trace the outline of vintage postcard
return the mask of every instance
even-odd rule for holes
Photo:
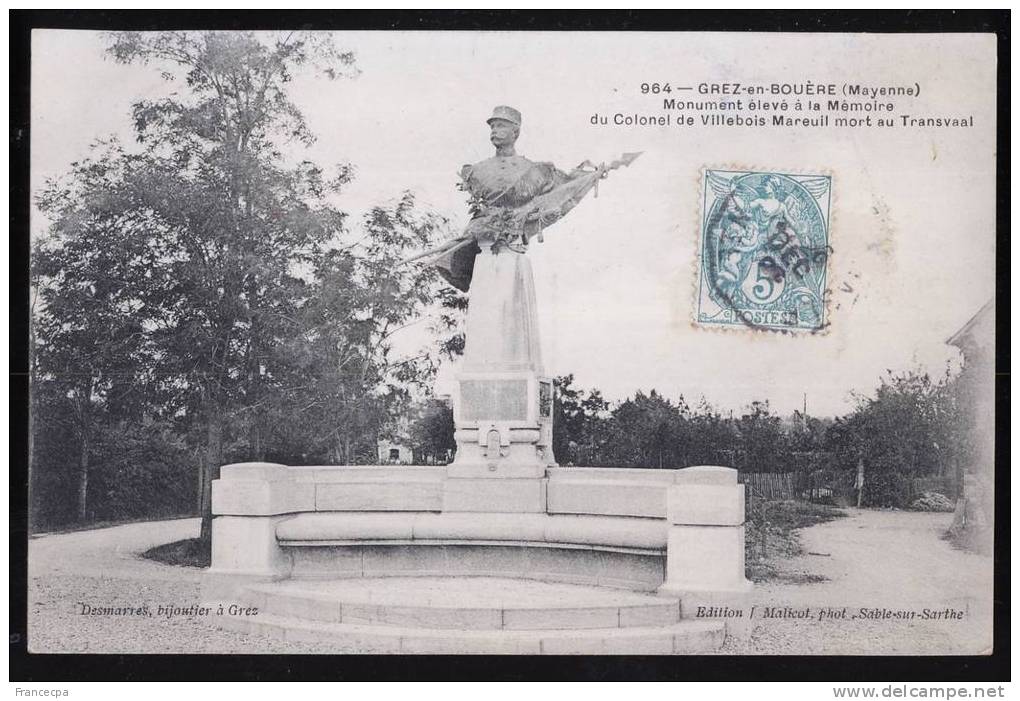
[[[993,653],[997,35],[957,33],[197,31],[34,30],[31,51],[31,407],[27,646],[30,653],[657,655],[989,655]]]

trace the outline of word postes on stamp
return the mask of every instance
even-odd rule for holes
[[[829,244],[829,219],[831,200],[831,176],[765,172],[705,169],[702,178],[702,214],[699,253],[699,275],[695,321],[702,326],[742,326],[769,330],[817,332],[827,325],[825,298],[827,265],[831,248]]]

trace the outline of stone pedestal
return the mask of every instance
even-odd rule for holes
[[[724,618],[730,631],[739,634],[746,626],[748,612],[744,610],[744,604],[752,586],[745,576],[745,501],[744,486],[737,483],[737,470],[715,466],[699,466],[678,470],[673,485],[667,489],[667,520],[668,524],[666,579],[659,591],[665,595],[681,597],[683,617],[698,618]]]
[[[475,259],[466,328],[466,348],[454,403],[456,458],[448,468],[443,497],[443,511],[544,512],[546,508],[546,468],[555,465],[552,448],[552,381],[543,374],[533,280],[529,258],[506,248],[496,249],[483,243],[481,252]]]
[[[284,513],[314,506],[314,485],[297,485],[292,482],[285,466],[272,463],[242,463],[221,467],[221,478],[212,483],[212,507],[213,511],[211,567],[203,579],[202,588],[204,601],[229,601],[240,582],[270,582],[290,577],[291,560],[281,547],[276,536],[276,527],[285,518]]]

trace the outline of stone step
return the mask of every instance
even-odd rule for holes
[[[584,630],[459,630],[334,623],[261,613],[251,617],[225,617],[218,623],[223,627],[243,633],[263,635],[283,641],[326,644],[334,653],[423,654],[652,654],[699,654],[719,650],[725,639],[724,623],[688,620],[663,626],[647,626],[623,628],[596,628]]]
[[[417,578],[409,577],[318,581],[296,580],[245,587],[241,597],[243,604],[257,607],[261,614],[326,623],[432,629],[475,630],[578,630],[667,626],[680,622],[680,603],[678,599],[593,587],[493,578]]]

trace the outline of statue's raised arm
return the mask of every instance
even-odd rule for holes
[[[552,163],[532,161],[515,153],[514,145],[519,135],[522,120],[519,110],[505,106],[497,106],[487,121],[490,127],[490,140],[496,148],[495,156],[479,163],[464,166],[461,171],[461,188],[468,193],[472,218],[461,236],[412,257],[407,261],[422,260],[436,266],[445,279],[460,290],[467,291],[470,285],[475,257],[484,245],[494,252],[504,249],[523,254],[531,239],[537,237],[541,242],[544,229],[561,219],[591,191],[597,191],[598,182],[613,169],[631,164],[641,153],[628,153],[609,164],[595,165],[586,161],[569,173],[559,170]]]

